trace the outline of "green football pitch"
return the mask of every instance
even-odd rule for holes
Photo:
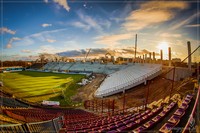
[[[71,100],[70,101],[70,97],[76,94],[77,90],[80,86],[76,84],[77,82],[81,81],[81,79],[85,77],[84,75],[72,74],[62,74],[54,73],[38,72],[26,71],[22,71],[20,72],[2,73],[0,74],[3,80],[4,85],[3,89],[4,91],[9,93],[20,99],[27,100],[25,101],[32,102],[41,103],[41,101],[46,100],[53,100],[60,101],[62,106],[63,105],[68,105],[73,104]]]

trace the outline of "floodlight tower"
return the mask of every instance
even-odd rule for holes
[[[137,48],[137,35],[136,33],[135,40],[135,55],[134,56],[136,62],[136,58]]]

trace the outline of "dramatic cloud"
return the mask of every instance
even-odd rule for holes
[[[49,27],[53,25],[51,24],[43,23],[45,24],[40,25],[45,28],[45,27]]]
[[[133,36],[133,34],[129,34],[128,33],[124,34],[117,34],[104,36],[100,36],[94,39],[96,40],[95,43],[99,44],[103,44],[112,46],[120,44],[120,41],[125,40],[131,39]]]
[[[31,53],[31,50],[29,50],[23,49],[25,50],[21,50],[21,52],[26,53]]]
[[[106,54],[109,53],[113,56],[117,57],[121,57],[120,56],[133,58],[134,57],[134,53],[135,49],[134,47],[127,47],[123,48],[97,48],[91,49],[89,54],[88,57],[89,58],[93,58],[97,57],[97,58],[101,57],[105,57]],[[62,52],[56,54],[60,56],[73,57],[84,58],[86,54],[89,51],[84,49],[83,49],[80,49],[76,50],[70,50],[63,52]],[[150,52],[151,51],[145,50],[141,50],[143,51],[138,50],[137,52],[138,56],[146,53],[149,54]],[[159,55],[157,52],[156,55]]]
[[[174,17],[176,13],[171,10],[173,9],[177,9],[181,10],[186,8],[189,6],[184,2],[177,2],[173,1],[169,2],[159,1],[161,2],[155,1],[157,2],[153,1],[142,4],[140,7],[140,9],[131,12],[127,18],[125,19],[126,21],[123,25],[124,28],[129,31],[145,29],[143,28],[150,28],[150,27],[160,23],[165,22],[173,18],[175,18]]]
[[[67,2],[67,0],[52,0],[56,3],[57,3],[64,8],[69,12],[70,8]]]
[[[47,42],[52,43],[56,42],[56,40],[51,39],[47,39]]]
[[[8,33],[13,35],[17,32],[12,30],[11,30],[6,27],[2,27],[1,29],[0,27],[0,34]]]
[[[6,46],[6,48],[9,48],[7,49],[12,48],[12,45],[14,41],[18,41],[22,39],[17,37],[16,37],[12,37],[14,38],[11,38]]]
[[[61,56],[74,57],[84,58],[87,52],[88,52],[88,48],[87,50],[85,49],[78,49],[76,50],[69,50],[64,52],[58,53],[57,54]],[[115,55],[116,52],[114,50],[102,48],[93,48],[95,49],[91,49],[89,54],[88,57],[91,58],[89,57],[94,57],[105,56],[106,53],[112,53],[110,54]]]

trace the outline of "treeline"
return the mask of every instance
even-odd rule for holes
[[[8,67],[19,66],[26,67],[30,66],[33,62],[29,61],[0,61],[1,68],[2,67]]]

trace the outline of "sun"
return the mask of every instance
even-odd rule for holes
[[[158,47],[160,50],[167,51],[169,46],[167,42],[163,41],[164,42],[160,42],[158,45]]]

